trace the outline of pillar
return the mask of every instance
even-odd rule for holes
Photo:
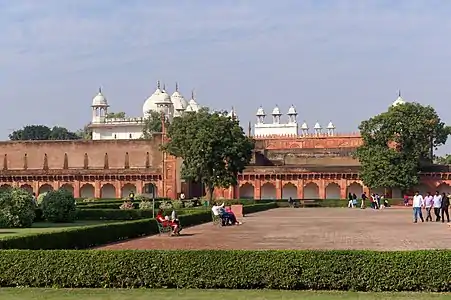
[[[101,182],[97,180],[94,183],[94,198],[100,198],[101,196]]]
[[[324,199],[326,198],[326,194],[325,187],[326,189],[325,181],[324,179],[320,179],[318,183],[319,193],[319,197],[320,199]]]
[[[139,195],[143,193],[143,184],[142,180],[136,180],[135,184],[136,188],[136,194]]]
[[[283,190],[282,184],[282,180],[278,179],[277,178],[275,183],[276,187],[276,198],[277,200],[281,200],[282,198],[282,188]]]
[[[73,186],[74,190],[74,198],[80,198],[80,183],[79,181],[75,181]]]
[[[297,198],[299,199],[303,199],[304,197],[304,181],[303,179],[299,179],[297,185]]]
[[[238,183],[234,188],[234,193],[233,197],[234,195],[233,199],[240,199],[240,186]]]
[[[254,199],[259,200],[261,199],[261,180],[259,179],[255,179],[254,184]]]
[[[115,190],[115,195],[117,199],[123,198],[122,197],[122,186],[121,181],[117,180],[114,182]]]
[[[339,185],[340,183],[340,195],[341,199],[345,199],[349,198],[347,196],[347,184],[346,179],[341,179]],[[358,195],[359,198],[362,195]]]

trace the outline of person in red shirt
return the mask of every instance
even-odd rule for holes
[[[163,215],[163,210],[160,209],[157,214],[156,217],[156,221],[160,223],[164,227],[169,227],[169,225],[172,229],[172,234],[175,235],[179,235],[181,230],[178,220],[172,220],[166,219]]]

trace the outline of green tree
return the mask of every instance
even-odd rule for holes
[[[441,165],[451,165],[451,154],[447,154],[444,156],[434,156],[434,163]]]
[[[51,191],[47,192],[43,198],[41,205],[42,209],[43,216],[47,221],[52,222],[73,222],[76,217],[76,208],[75,199],[73,195],[65,189],[60,189],[56,191]]]
[[[404,190],[408,189],[417,184],[419,180],[419,172],[424,163],[432,163],[433,149],[445,143],[451,129],[442,122],[434,109],[430,106],[423,106],[417,103],[407,103],[393,107],[390,107],[388,111],[362,122],[359,127],[364,144],[356,150],[356,156],[361,164],[360,176],[365,184],[371,188],[389,187]]]
[[[29,192],[19,188],[11,188],[0,192],[0,228],[25,227],[31,227],[32,224],[35,217],[35,207],[32,196]]]
[[[12,132],[9,136],[10,140],[75,140],[80,138],[76,133],[72,132],[67,129],[63,127],[56,126],[51,129],[47,126],[43,125],[28,125],[20,129]]]
[[[106,117],[107,118],[114,119],[112,118],[122,119],[126,117],[126,113],[124,112],[120,112],[114,113],[116,112],[111,112],[107,114]]]
[[[163,146],[163,150],[165,150],[170,154],[183,159],[182,176],[186,179],[198,181],[202,182],[206,189],[207,195],[207,199],[211,200],[215,187],[227,187],[237,184],[237,177],[238,173],[242,172],[251,159],[252,151],[254,147],[254,142],[245,135],[238,122],[218,113],[210,113],[207,109],[203,109],[196,113],[187,113],[180,117],[175,118],[169,128],[167,133],[169,141]]]
[[[90,126],[86,125],[84,127],[76,131],[76,135],[81,139],[86,140],[91,140],[92,138],[92,130],[88,127]]]
[[[145,119],[144,123],[142,139],[151,139],[154,133],[161,133],[162,131],[162,116],[159,112],[153,111],[149,111],[149,116]],[[169,127],[169,123],[167,119],[165,119],[165,127],[167,128]]]

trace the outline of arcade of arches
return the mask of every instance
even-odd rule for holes
[[[219,198],[264,199],[289,199],[290,197],[294,199],[346,199],[349,193],[355,193],[359,198],[364,191],[368,195],[372,193],[385,194],[385,189],[377,189],[371,190],[367,187],[359,180],[340,180],[298,180],[294,181],[286,180],[277,180],[265,181],[261,180],[247,181],[239,182],[239,187],[219,190],[214,195]],[[415,188],[423,194],[429,191],[432,192],[436,191],[448,193],[451,193],[451,182],[431,182],[427,183],[423,183]],[[391,197],[396,198],[402,198],[401,191],[397,189],[391,189]]]
[[[63,189],[72,193],[75,198],[102,198],[106,199],[119,198],[125,198],[132,192],[138,195],[139,194],[145,195],[151,198],[154,197],[158,197],[158,190],[161,189],[161,182],[145,182],[141,181],[129,182],[122,182],[118,181],[114,182],[79,182],[61,183],[56,181],[56,182],[41,183],[37,182],[27,183],[14,182],[13,184],[4,184],[0,185],[0,189],[3,189],[13,187],[19,187],[37,195],[54,190]]]

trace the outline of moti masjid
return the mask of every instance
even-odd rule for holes
[[[92,101],[92,119],[89,126],[92,131],[92,140],[58,141],[9,141],[0,143],[0,153],[4,156],[0,180],[1,189],[9,186],[20,187],[38,194],[57,189],[66,189],[79,198],[124,198],[131,192],[157,197],[177,198],[183,192],[187,197],[198,197],[203,195],[203,188],[196,183],[184,181],[180,176],[181,160],[161,152],[159,148],[165,137],[161,133],[150,140],[140,139],[145,119],[152,110],[164,114],[169,120],[184,113],[196,111],[201,108],[192,92],[190,100],[186,101],[177,86],[171,96],[158,82],[155,92],[144,101],[142,117],[116,119],[107,117],[109,104],[101,89]],[[323,127],[319,122],[310,127],[308,123],[298,124],[295,106],[284,110],[276,106],[269,117],[261,106],[257,111],[252,133],[249,125],[249,132],[257,142],[251,163],[239,177],[239,185],[214,191],[217,198],[286,199],[290,197],[300,199],[333,199],[346,198],[348,193],[385,193],[384,189],[370,191],[359,178],[359,162],[352,157],[352,153],[362,142],[358,133],[348,134],[338,134],[332,121]],[[437,190],[450,193],[451,173],[442,172],[435,167],[429,172],[421,173],[421,184],[416,188],[422,192]],[[391,197],[402,197],[400,190],[390,189]],[[401,105],[405,102],[400,95],[392,105]],[[228,115],[237,118],[236,112],[232,109]]]

